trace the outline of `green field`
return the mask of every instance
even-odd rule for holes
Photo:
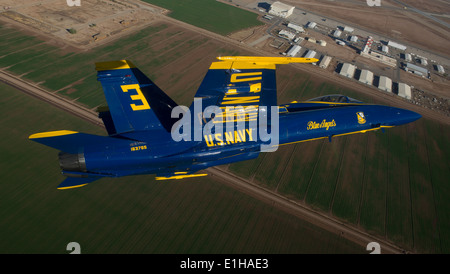
[[[426,253],[450,253],[450,190],[447,183],[450,176],[449,158],[450,152],[450,126],[424,118],[414,123],[380,132],[337,137],[330,143],[325,140],[282,146],[277,152],[262,154],[257,159],[230,165],[226,167],[240,175],[281,194],[308,204],[355,226],[393,242],[409,250]],[[214,57],[225,54],[247,54],[221,43],[173,25],[160,23],[147,28],[114,42],[86,52],[64,51],[18,31],[1,26],[0,66],[37,83],[46,88],[73,99],[92,108],[106,103],[100,85],[96,80],[94,62],[121,59],[130,59],[178,103],[188,105]],[[52,207],[45,204],[40,208],[20,204],[33,195],[45,200],[45,194],[52,192],[53,197],[68,195],[67,199],[76,206],[64,209],[72,214],[70,220],[78,226],[90,208],[94,208],[96,218],[102,219],[101,213],[111,214],[106,208],[114,206],[113,212],[120,212],[118,207],[102,197],[99,203],[90,192],[104,191],[113,196],[128,188],[128,184],[137,184],[124,200],[141,195],[139,189],[148,193],[162,193],[158,201],[171,190],[164,188],[170,185],[180,191],[194,195],[194,191],[222,193],[220,185],[207,178],[184,183],[154,184],[152,176],[119,179],[106,190],[103,186],[110,180],[81,189],[75,194],[61,194],[54,189],[62,178],[59,174],[55,151],[39,146],[33,146],[25,137],[34,132],[61,129],[88,131],[84,122],[56,122],[61,115],[52,113],[37,120],[22,115],[33,111],[34,103],[26,104],[13,96],[8,100],[2,99],[2,126],[9,129],[22,138],[4,137],[2,144],[2,177],[2,181],[18,178],[1,192],[9,194],[2,202],[2,216],[6,216],[5,221],[17,222],[23,229],[5,226],[3,231],[14,234],[17,241],[26,228],[36,226],[42,218],[48,220],[44,213]],[[299,72],[287,66],[280,66],[277,72],[279,103],[286,103],[332,93],[342,93],[367,102],[377,102],[368,96],[361,96],[357,91],[330,83]],[[188,236],[191,250],[209,252],[213,250],[220,252],[309,252],[305,246],[302,250],[288,244],[287,249],[270,247],[274,242],[265,246],[255,243],[251,251],[242,247],[229,247],[223,238],[219,248],[196,246],[186,233],[197,231],[186,219],[185,226],[189,226],[190,232],[176,231],[178,242]],[[130,236],[136,248],[123,241],[118,247],[112,243],[91,249],[92,252],[106,252],[112,248],[116,252],[188,252],[173,242],[170,249],[162,239],[170,232],[157,231],[153,239],[159,248],[138,246],[139,236]],[[240,193],[233,192],[223,196],[235,203],[244,203],[250,209],[238,219],[256,229],[265,221],[251,214],[255,201]],[[127,207],[124,201],[114,197],[127,210],[158,206],[158,202],[140,201]],[[333,252],[341,247],[313,246],[321,252]],[[163,222],[163,215],[145,211],[148,220],[155,218]],[[61,217],[50,226],[43,229],[49,233],[58,227],[57,222],[65,223]],[[27,235],[16,250],[20,253],[32,237]],[[8,215],[9,210],[15,206],[21,208],[16,217]],[[117,237],[116,232],[110,228],[102,238]],[[87,206],[77,202],[77,195],[81,195]],[[196,189],[197,184],[212,187],[205,190]],[[277,215],[271,207],[261,204],[264,209]],[[131,215],[124,220],[131,221],[142,218]],[[63,243],[59,243],[48,251],[55,252]],[[228,235],[239,238],[238,232],[234,230]],[[204,233],[214,233],[214,228],[208,227]],[[229,214],[227,221],[239,222]],[[213,219],[220,226],[226,226],[221,220]],[[40,162],[50,162],[44,170]],[[130,228],[143,233],[138,226]],[[89,225],[95,232],[94,220]],[[88,241],[96,237],[88,233]],[[33,182],[36,178],[49,181]],[[35,210],[43,210],[42,214],[35,214]],[[53,157],[42,161],[40,157]],[[180,211],[175,205],[170,209]],[[172,219],[173,225],[181,225]],[[61,206],[62,201],[52,205]],[[138,223],[144,227],[151,224]],[[150,182],[148,187],[142,180]],[[75,241],[64,238],[64,242]],[[66,235],[73,235],[73,229]],[[123,221],[119,218],[112,223]],[[176,205],[187,206],[181,202]],[[23,173],[22,166],[28,171]],[[31,252],[40,252],[32,248]]]
[[[144,0],[142,1],[162,7],[171,11],[172,12],[168,15],[173,18],[193,25],[222,35],[227,35],[233,32],[243,29],[264,24],[257,20],[257,14],[229,5],[213,0],[185,0],[181,1],[175,0]]]
[[[1,128],[0,157],[1,164],[0,181],[0,214],[1,218],[0,233],[0,253],[69,253],[66,249],[68,242],[79,242],[82,253],[244,253],[366,253],[364,248],[285,213],[273,207],[223,185],[208,177],[190,180],[162,182],[154,180],[154,176],[138,176],[115,179],[103,179],[86,187],[64,192],[55,188],[63,179],[58,166],[57,151],[28,140],[30,134],[46,130],[70,129],[95,134],[104,134],[103,130],[1,83],[2,96],[0,100]]]
[[[428,119],[423,118],[417,122],[397,128],[389,129],[384,133],[376,132],[338,137],[331,142],[324,140],[295,144],[287,150],[282,146],[277,152],[263,155],[258,159],[230,165],[229,169],[242,176],[256,179],[263,185],[275,190],[273,175],[281,165],[285,171],[277,174],[280,178],[277,192],[299,200],[357,226],[415,252],[438,253],[450,253],[449,228],[450,192],[448,186],[450,153],[448,143],[450,136],[449,127]]]

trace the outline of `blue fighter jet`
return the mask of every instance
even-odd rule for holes
[[[276,78],[276,65],[294,63],[313,63],[319,60],[312,58],[229,56],[225,56],[212,63],[196,94],[190,107],[179,106],[148,78],[131,62],[126,60],[96,63],[98,79],[103,87],[108,107],[99,112],[109,136],[101,136],[65,130],[32,134],[29,139],[60,150],[59,161],[62,172],[67,177],[57,188],[66,189],[84,186],[103,177],[117,177],[144,174],[156,174],[156,180],[179,179],[207,175],[197,172],[213,166],[257,158],[260,152],[275,151],[277,146],[326,138],[331,141],[334,137],[356,133],[363,133],[410,123],[420,118],[419,114],[405,109],[364,103],[343,95],[328,95],[301,102],[277,105]]]

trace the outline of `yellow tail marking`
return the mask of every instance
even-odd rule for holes
[[[30,135],[29,138],[30,139],[44,138],[61,136],[73,134],[79,133],[75,131],[63,130],[59,130],[61,131],[54,131],[38,133]]]

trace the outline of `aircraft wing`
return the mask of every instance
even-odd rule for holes
[[[276,64],[303,63],[313,63],[319,61],[313,58],[277,57],[230,56],[222,57],[217,57],[220,61],[212,63],[195,96],[193,106],[196,100],[202,99],[202,112],[209,106],[217,106],[221,108],[224,114],[215,118],[216,122],[225,122],[225,117],[230,114],[234,115],[234,112],[226,112],[227,107],[232,107],[241,106],[244,108],[253,107],[257,110],[261,106],[266,106],[269,112],[271,106],[277,106],[276,75]],[[257,118],[255,113],[247,115],[246,121]]]

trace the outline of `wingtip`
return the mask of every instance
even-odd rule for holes
[[[95,63],[95,68],[97,71],[112,70],[121,69],[125,69],[136,68],[136,67],[131,61],[127,60],[118,60],[114,61],[100,62]]]
[[[54,131],[37,133],[33,134],[28,137],[30,140],[33,139],[44,138],[61,136],[66,135],[75,134],[79,132],[66,130],[61,130],[59,131]]]

